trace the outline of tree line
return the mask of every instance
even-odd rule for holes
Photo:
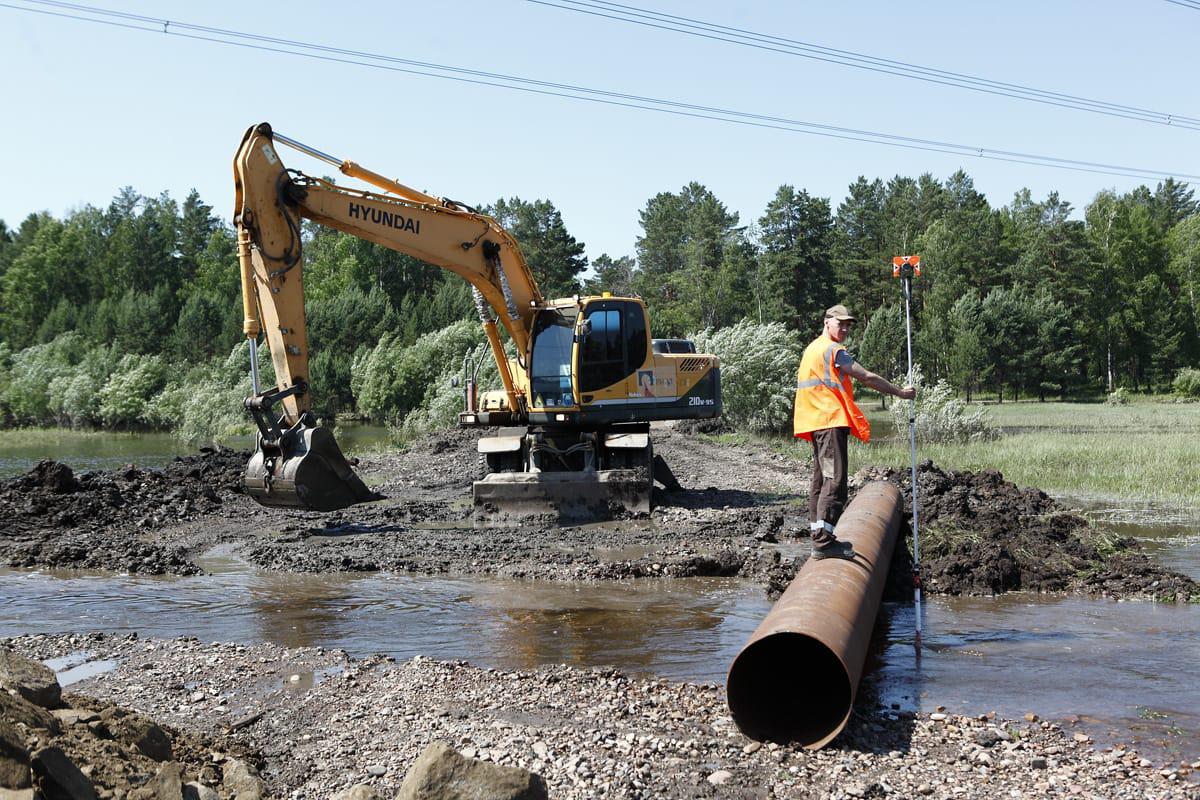
[[[920,253],[924,274],[914,284],[915,353],[930,380],[946,379],[969,399],[974,394],[1049,397],[1164,388],[1181,369],[1200,364],[1196,287],[1200,272],[1200,217],[1192,189],[1171,179],[1123,194],[1103,190],[1078,214],[1054,192],[1040,202],[1023,189],[1005,206],[994,209],[962,170],[941,182],[930,175],[854,181],[839,205],[790,185],[781,185],[757,219],[746,223],[699,182],[651,197],[639,212],[641,231],[632,254],[588,259],[551,201],[502,198],[484,208],[516,237],[545,296],[605,291],[647,298],[655,336],[693,336],[742,324],[777,325],[804,338],[818,329],[822,309],[839,301],[850,305],[861,319],[853,344],[865,364],[894,375],[903,370],[904,324],[899,285],[889,275],[892,255]],[[180,204],[166,194],[147,198],[127,186],[104,209],[86,206],[62,217],[33,213],[13,229],[0,220],[0,411],[6,423],[180,427],[171,417],[200,386],[236,394],[242,377],[229,354],[243,342],[234,231],[192,190]],[[376,418],[402,417],[422,401],[384,368],[414,361],[402,353],[424,337],[473,316],[469,290],[462,279],[398,253],[321,226],[305,224],[305,276],[315,401],[324,413],[363,413]],[[443,333],[441,340],[477,347],[472,335]]]

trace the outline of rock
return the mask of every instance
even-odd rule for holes
[[[0,789],[23,789],[31,786],[31,777],[29,765],[29,754],[24,745],[23,739],[11,723],[0,717]]]
[[[194,781],[186,783],[182,786],[182,800],[221,800],[219,795],[213,788]]]
[[[172,761],[162,765],[154,777],[142,786],[129,793],[129,800],[177,800],[183,796],[182,766],[176,762]]]
[[[759,750],[762,746],[761,742],[753,742],[743,747],[743,753],[747,755],[753,754]]]
[[[433,742],[422,752],[405,778],[395,800],[548,800],[548,792],[542,777],[521,768],[501,766],[464,757],[444,742]]]
[[[365,768],[365,770],[368,774],[374,777],[381,777],[387,773],[386,767],[379,765],[370,765]]]
[[[223,775],[222,786],[228,794],[236,796],[237,800],[261,800],[265,795],[265,784],[249,764],[237,759],[230,759],[223,764]]]
[[[0,800],[38,800],[37,796],[32,788],[16,790],[12,790],[0,788]]]
[[[381,796],[375,788],[369,785],[363,784],[359,784],[344,790],[332,796],[329,800],[381,800]]]
[[[69,758],[58,747],[49,747],[37,751],[32,755],[31,762],[35,786],[40,794],[47,800],[97,800],[97,795],[91,782]]]
[[[1033,769],[1047,769],[1048,763],[1046,759],[1042,757],[1033,757],[1030,762],[1030,767]]]
[[[93,712],[85,710],[70,708],[65,708],[61,709],[56,709],[50,712],[65,728],[76,724],[86,724],[95,720],[99,717]]]
[[[14,691],[29,702],[48,709],[61,707],[61,688],[53,670],[41,663],[24,657],[7,649],[0,649],[0,689],[8,689]]]
[[[933,789],[931,785],[927,783],[923,783],[918,786],[916,790],[918,794],[925,796],[929,795],[933,793]]]
[[[723,785],[733,776],[728,770],[717,770],[709,775],[707,778],[708,783],[715,785]]]
[[[1082,733],[1075,733],[1073,736],[1074,741],[1078,743],[1086,743],[1090,741],[1090,737],[1086,734]]]
[[[947,714],[940,712],[935,712],[930,714],[930,719],[933,721],[945,721],[947,718]]]
[[[59,720],[50,712],[40,706],[36,705],[19,695],[10,694],[0,689],[0,718],[4,718],[13,723],[20,723],[31,729],[44,729],[53,734],[58,734],[60,730]]]
[[[100,721],[111,734],[113,738],[132,745],[147,757],[160,762],[167,762],[173,759],[172,743],[168,734],[152,720],[139,714],[118,708],[105,709],[100,716]]]

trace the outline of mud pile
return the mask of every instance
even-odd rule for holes
[[[50,460],[42,461],[27,473],[0,484],[0,560],[12,566],[58,566],[103,568],[134,572],[196,572],[183,555],[153,543],[137,541],[142,533],[211,514],[223,506],[222,494],[239,493],[246,454],[223,448],[203,448],[198,454],[174,459],[161,471],[128,466],[121,470],[88,472],[77,475],[66,465]]]
[[[996,471],[945,471],[927,460],[918,469],[923,583],[927,591],[948,594],[996,594],[1010,591],[1071,592],[1119,596],[1145,596],[1169,602],[1200,599],[1200,585],[1183,575],[1155,566],[1134,538],[1105,537],[1085,519],[1071,512],[1041,490],[1015,486]],[[857,483],[879,479],[891,481],[904,491],[906,516],[911,514],[910,472],[906,470],[867,468],[854,477]]]

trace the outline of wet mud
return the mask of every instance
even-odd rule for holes
[[[77,474],[52,460],[0,485],[0,563],[18,567],[97,568],[130,573],[195,574],[196,560],[217,545],[228,545],[240,557],[266,570],[313,573],[378,571],[559,580],[615,580],[642,577],[740,576],[762,583],[772,596],[785,588],[808,553],[806,498],[810,464],[756,444],[725,444],[683,426],[654,430],[655,451],[668,462],[681,487],[655,490],[653,512],[607,523],[571,526],[536,520],[494,528],[475,519],[469,496],[476,473],[476,431],[452,429],[422,437],[401,452],[362,456],[356,470],[385,499],[330,513],[262,508],[240,492],[240,479],[248,454],[216,448],[178,459],[160,471],[129,467],[118,471]],[[949,472],[927,463],[919,470],[924,586],[928,593],[992,594],[1010,591],[1075,592],[1116,597],[1197,600],[1200,593],[1195,581],[1157,566],[1132,538],[1106,537],[1041,491],[1012,485],[996,472]],[[910,547],[897,549],[889,595],[899,599],[912,590],[909,575]],[[852,490],[870,479],[890,480],[908,492],[908,471],[867,469],[852,478]]]

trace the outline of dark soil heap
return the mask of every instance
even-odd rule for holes
[[[1145,596],[1166,601],[1200,600],[1200,585],[1186,576],[1154,566],[1134,538],[1108,538],[1040,490],[1015,486],[996,471],[945,471],[926,460],[918,469],[923,579],[926,589],[939,594],[994,594],[1011,591],[1079,592],[1115,596]],[[867,469],[855,476],[857,481],[884,479],[897,485],[904,491],[906,516],[911,514],[910,471]]]
[[[111,569],[128,572],[189,574],[197,571],[180,552],[152,543],[135,541],[140,532],[209,514],[222,507],[222,493],[241,492],[240,482],[247,454],[223,448],[203,448],[198,454],[174,459],[162,471],[143,469],[130,465],[121,470],[88,472],[76,476],[69,466],[50,460],[42,461],[26,474],[0,484],[0,560],[12,566],[50,566]]]

